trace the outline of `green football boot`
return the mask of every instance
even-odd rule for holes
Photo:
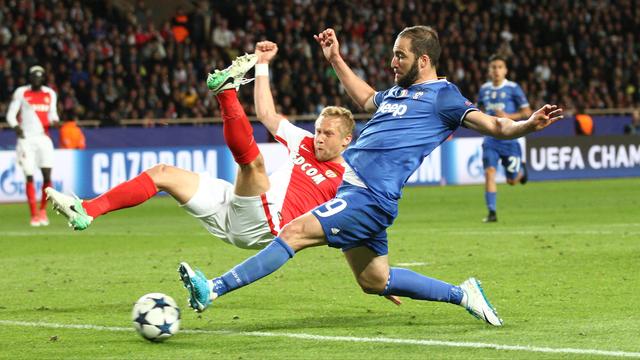
[[[57,191],[51,187],[44,189],[48,199],[52,202],[54,210],[58,213],[64,215],[68,220],[69,226],[76,230],[84,230],[89,227],[93,219],[94,218],[88,215],[82,205],[82,200],[74,196],[74,197],[66,195]]]
[[[230,66],[223,70],[216,70],[212,73],[208,74],[207,83],[208,88],[216,95],[224,90],[231,89],[237,89],[242,85],[246,84],[252,81],[254,79],[247,79],[243,77],[250,69],[254,67],[257,61],[257,55],[253,54],[246,54],[235,59]]]

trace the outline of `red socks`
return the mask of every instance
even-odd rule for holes
[[[158,191],[150,176],[145,171],[134,178],[116,186],[105,193],[94,199],[82,202],[82,205],[88,215],[94,218],[112,211],[139,205],[155,195]]]
[[[35,192],[35,186],[33,182],[34,181],[30,181],[26,182],[26,193],[30,210],[31,216],[33,217],[37,215],[37,202]],[[46,196],[45,198],[45,203],[46,201]]]
[[[41,211],[46,209],[47,203],[47,196],[45,192],[45,190],[47,187],[51,187],[52,185],[51,181],[43,183],[41,191],[43,193],[41,194],[40,209]]]
[[[259,156],[259,150],[253,136],[253,129],[239,101],[235,90],[229,89],[218,94],[217,97],[221,110],[223,122],[223,133],[225,140],[235,159],[238,164],[249,164]]]

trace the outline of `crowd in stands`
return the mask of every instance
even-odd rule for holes
[[[347,96],[312,36],[327,27],[336,28],[344,57],[357,73],[378,90],[390,87],[393,78],[389,67],[395,35],[407,25],[429,24],[439,32],[443,51],[437,72],[459,86],[464,95],[475,101],[480,85],[487,80],[487,60],[493,52],[508,56],[510,72],[507,77],[520,83],[534,108],[546,102],[560,104],[564,107],[607,108],[636,106],[640,101],[639,57],[640,51],[640,0],[600,1],[534,0],[427,1],[411,0],[313,1],[309,0],[221,1],[193,1],[194,9],[177,9],[172,18],[158,21],[143,0],[136,2],[133,13],[122,12],[107,1],[35,0],[0,0],[0,116],[4,117],[13,89],[27,82],[27,69],[34,64],[45,66],[48,84],[58,91],[60,112],[63,118],[98,119],[105,125],[115,125],[122,119],[147,119],[150,126],[156,119],[219,116],[217,104],[205,86],[206,74],[216,68],[225,68],[236,55],[252,51],[256,41],[267,39],[277,42],[281,51],[271,67],[274,93],[283,114],[317,114],[321,107],[331,104],[347,106],[358,112],[356,105]],[[243,97],[248,113],[253,113],[251,96]],[[242,90],[248,96],[252,86]]]

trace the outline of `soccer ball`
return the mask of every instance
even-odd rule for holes
[[[141,336],[150,341],[162,341],[172,336],[178,332],[180,323],[180,311],[175,301],[170,296],[160,293],[149,293],[138,299],[133,308],[132,313],[132,319],[134,327]]]

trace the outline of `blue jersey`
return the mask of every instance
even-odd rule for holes
[[[515,113],[524,107],[528,107],[529,103],[523,91],[519,85],[514,82],[505,79],[502,84],[496,87],[491,82],[487,82],[481,86],[478,96],[478,106],[484,109],[488,115],[496,116],[496,111],[500,110],[506,113]],[[485,137],[484,143],[498,147],[502,144],[512,144],[518,140],[501,140],[490,137]]]
[[[363,129],[357,141],[344,152],[343,156],[351,168],[378,199],[383,207],[393,213],[397,212],[397,202],[401,195],[401,191],[406,181],[420,165],[424,158],[452,134],[460,125],[468,112],[477,110],[473,104],[463,96],[455,85],[443,79],[413,85],[406,89],[396,86],[385,91],[377,92],[374,97],[374,102],[378,109]]]

